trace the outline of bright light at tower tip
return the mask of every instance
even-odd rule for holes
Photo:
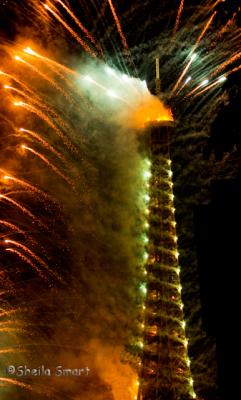
[[[186,80],[185,83],[186,84],[192,79],[190,75]]]

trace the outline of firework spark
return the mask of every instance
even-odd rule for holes
[[[8,244],[9,243],[16,246],[17,247],[19,247],[27,253],[33,258],[45,269],[52,275],[56,278],[62,282],[63,281],[61,277],[54,271],[52,271],[46,263],[35,253],[31,250],[25,245],[16,241],[8,239],[5,239],[4,242]],[[42,273],[41,277],[43,275]]]
[[[22,143],[21,148],[27,150],[32,153],[40,159],[58,175],[62,178],[74,189],[73,182],[67,177],[52,163],[43,155],[38,152],[32,148],[29,147],[23,144]]]
[[[52,146],[45,140],[43,139],[41,135],[37,134],[37,133],[27,129],[21,128],[18,130],[21,132],[27,133],[30,137],[36,138],[35,139],[38,141],[47,149],[51,152],[60,160],[67,166],[68,166],[68,163],[64,156]]]
[[[50,7],[46,4],[44,4],[45,9],[51,13],[63,26],[76,40],[85,50],[87,52],[94,57],[96,57],[96,53],[86,44],[72,28],[59,16],[57,12],[56,12]]]
[[[31,266],[39,275],[42,279],[46,279],[45,275],[42,272],[33,262],[31,259],[21,252],[13,248],[6,248],[5,250],[11,253],[15,254],[22,260],[27,264]]]
[[[44,224],[33,214],[26,208],[19,203],[8,196],[1,194],[0,195],[0,200],[2,199],[8,202],[16,207],[16,208],[20,210],[29,217],[35,222],[42,227],[44,227],[46,230],[47,228],[48,227]]]
[[[127,42],[124,34],[122,30],[120,22],[115,9],[113,4],[112,0],[108,0],[109,5],[111,9],[111,11],[113,15],[117,28],[121,38],[124,49],[128,51],[129,50]]]
[[[186,0],[181,0],[180,5],[178,9],[178,12],[174,28],[173,34],[174,38],[179,27],[181,16],[184,6],[184,1]]]
[[[175,85],[172,90],[172,94],[175,92],[181,82],[183,78],[186,74],[195,58],[194,57],[195,52],[199,44],[207,31],[212,23],[214,18],[216,14],[216,11],[215,11],[205,25],[196,42],[192,49],[191,53],[190,54],[190,59],[186,66],[183,70]]]

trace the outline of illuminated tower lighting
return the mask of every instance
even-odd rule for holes
[[[149,161],[148,170],[144,169],[143,174],[144,180],[149,181],[149,187],[146,187],[146,194],[145,199],[148,204],[148,211],[145,215],[148,228],[148,241],[146,245],[146,252],[143,257],[145,262],[147,274],[145,287],[141,284],[140,288],[145,295],[145,303],[143,307],[144,319],[143,342],[141,350],[141,360],[139,364],[139,373],[138,400],[178,400],[182,399],[189,400],[196,398],[193,386],[193,381],[190,368],[190,361],[188,357],[188,342],[185,331],[186,325],[184,320],[183,307],[181,296],[180,267],[178,261],[178,255],[174,201],[170,153],[169,147],[170,139],[173,129],[173,123],[165,121],[149,122],[141,138],[144,155]]]

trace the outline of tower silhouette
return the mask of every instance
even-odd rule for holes
[[[148,238],[146,268],[147,277],[146,288],[144,334],[142,358],[139,367],[139,381],[138,400],[188,400],[197,398],[193,386],[193,381],[190,368],[190,360],[188,356],[188,342],[185,331],[185,325],[181,295],[180,269],[178,261],[178,255],[173,188],[170,152],[170,138],[174,128],[172,122],[164,121],[155,121],[149,123],[142,139],[147,153],[149,166],[149,178],[148,187],[149,205],[147,211]]]

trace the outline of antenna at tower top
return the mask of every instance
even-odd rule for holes
[[[156,95],[159,96],[161,95],[161,89],[160,72],[160,60],[158,56],[156,59]]]

